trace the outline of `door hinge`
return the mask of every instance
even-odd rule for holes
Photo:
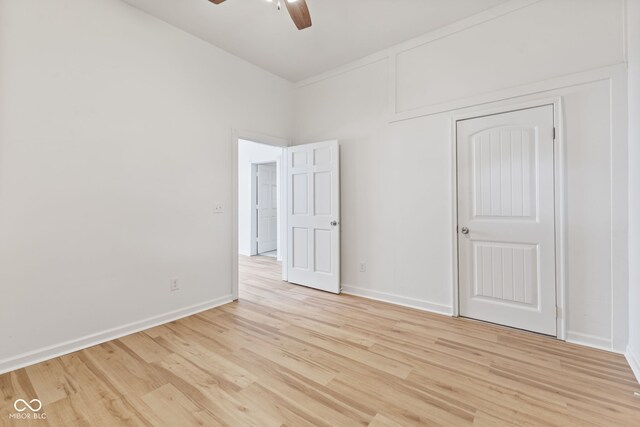
[[[561,311],[560,307],[557,307],[556,305],[556,319],[561,318]]]
[[[553,139],[555,142],[556,138],[556,129],[554,126],[553,131]]]

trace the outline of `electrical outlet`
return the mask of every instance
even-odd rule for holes
[[[360,264],[360,272],[366,272],[366,263],[362,262]]]
[[[224,207],[222,203],[216,203],[214,206],[214,213],[219,214],[224,212]]]
[[[172,278],[170,281],[170,291],[177,291],[180,289],[179,284],[179,279],[177,278]]]

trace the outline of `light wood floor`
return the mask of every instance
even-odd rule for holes
[[[71,426],[165,425],[173,427],[193,425],[385,426],[429,424],[454,425],[640,425],[640,401],[632,393],[640,388],[622,356],[572,345],[541,336],[462,319],[454,319],[349,296],[337,296],[283,283],[273,257],[241,258],[241,286],[240,301],[137,334],[0,376],[0,425]],[[39,397],[48,420],[9,422],[15,398]]]

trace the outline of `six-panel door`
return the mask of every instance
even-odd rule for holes
[[[257,167],[257,208],[258,212],[257,219],[258,222],[257,227],[258,253],[270,252],[277,249],[277,239],[278,227],[277,223],[278,213],[278,198],[277,175],[277,169],[276,164],[259,164]]]
[[[297,146],[288,148],[288,227],[288,278],[290,282],[335,293],[340,293],[340,245],[339,204],[340,200],[339,187],[339,152],[337,140]]]

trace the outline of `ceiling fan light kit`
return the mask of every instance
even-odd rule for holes
[[[305,0],[277,0],[277,9],[281,11],[281,2],[284,2],[287,9],[296,27],[300,30],[311,27],[312,23],[309,10]],[[222,3],[226,0],[208,0],[212,3],[217,5]],[[274,0],[266,0],[270,2]]]

